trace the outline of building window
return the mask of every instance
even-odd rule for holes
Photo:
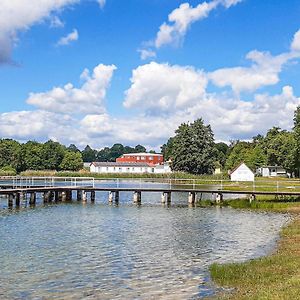
[[[143,156],[141,156],[141,160],[145,160],[145,157]]]
[[[135,158],[138,160],[140,160],[140,157],[138,156]]]
[[[152,169],[152,173],[154,173],[155,169],[153,167]]]
[[[149,160],[153,160],[153,156],[151,156],[150,155]]]
[[[122,170],[121,166],[120,168],[119,166],[119,172],[123,171]]]

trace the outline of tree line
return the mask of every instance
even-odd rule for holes
[[[121,144],[115,144],[111,147],[106,147],[98,151],[87,145],[82,151],[78,149],[76,145],[72,144],[67,147],[57,142],[50,140],[44,143],[40,143],[35,141],[29,141],[26,143],[21,143],[12,139],[0,139],[0,172],[21,172],[27,170],[62,170],[77,171],[83,168],[83,163],[95,161],[110,162],[117,160],[115,159],[125,153],[142,152],[146,152],[146,148],[142,145],[138,145],[134,147],[124,146]]]
[[[191,123],[184,123],[180,125],[173,136],[160,148],[166,159],[170,159],[172,163],[172,169],[175,171],[181,171],[196,174],[211,174],[215,168],[221,168],[225,172],[244,162],[254,171],[258,168],[264,166],[280,166],[293,176],[299,177],[300,173],[300,106],[294,111],[294,126],[292,131],[283,130],[278,127],[274,127],[268,130],[265,135],[258,134],[249,141],[239,141],[241,140],[230,141],[229,146],[225,143],[215,143],[213,133],[210,125],[205,125],[201,118]]]

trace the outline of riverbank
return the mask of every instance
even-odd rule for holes
[[[213,264],[210,268],[212,279],[218,286],[222,286],[225,292],[220,293],[213,299],[233,299],[237,300],[246,299],[300,299],[300,207],[300,203],[286,202],[279,202],[263,201],[265,202],[256,201],[250,204],[248,208],[252,208],[251,205],[258,209],[261,209],[293,213],[294,220],[289,225],[282,229],[281,236],[278,246],[274,253],[269,256],[248,261],[244,263],[218,264]],[[240,199],[237,203],[242,203]]]

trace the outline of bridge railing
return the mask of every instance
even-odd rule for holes
[[[33,177],[11,176],[4,177],[0,177],[0,188],[5,187],[20,188],[38,186],[45,187],[64,186],[81,187],[85,186],[92,187],[133,188],[151,189],[156,188],[175,189],[173,188],[192,190],[217,190],[248,191],[259,192],[257,191],[276,192],[300,192],[300,180],[290,179],[288,180],[256,178],[256,180],[252,182],[240,181],[231,181],[226,179],[222,180],[208,179],[199,179],[179,178],[175,179],[167,178],[99,178],[95,179],[94,177]]]
[[[15,188],[37,187],[44,187],[67,186],[80,187],[84,186],[93,187],[95,186],[95,179],[92,177],[36,177],[14,176],[0,177],[0,188],[8,187]]]

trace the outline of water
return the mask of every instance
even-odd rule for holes
[[[214,262],[242,261],[269,253],[274,248],[280,227],[290,219],[288,215],[235,210],[228,208],[195,208],[187,207],[187,194],[174,194],[171,207],[160,205],[160,194],[151,193],[143,194],[141,206],[132,205],[132,193],[121,193],[119,206],[107,205],[107,193],[97,193],[96,204],[86,204],[78,203],[38,206],[34,209],[26,208],[10,211],[5,209],[0,212],[0,299],[151,299],[197,299],[215,293],[216,289],[209,277],[208,266]]]

